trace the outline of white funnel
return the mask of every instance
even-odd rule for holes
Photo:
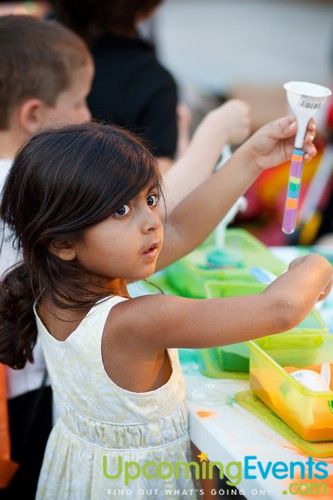
[[[297,211],[300,192],[304,153],[303,148],[304,139],[308,123],[322,105],[327,97],[332,94],[330,90],[319,85],[306,82],[291,81],[283,85],[287,93],[287,98],[290,106],[296,117],[298,125],[293,154],[291,159],[287,194],[282,225],[282,231],[286,234],[290,234],[294,232],[296,225]]]
[[[301,149],[303,148],[304,138],[308,122],[316,113],[324,102],[327,97],[331,95],[330,89],[319,85],[306,82],[296,81],[291,81],[284,84],[284,87],[287,92],[287,96],[288,102],[292,110],[296,117],[298,124],[297,134],[295,140],[295,147]]]

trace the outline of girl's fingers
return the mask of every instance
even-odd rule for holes
[[[306,136],[305,134],[304,142],[307,143],[313,142],[313,141],[315,137],[315,132],[311,130],[312,131],[307,131]]]
[[[312,118],[311,118],[308,124],[308,125],[307,129],[312,132],[314,133],[316,129],[316,123],[314,119]]]
[[[316,124],[314,120],[312,118],[309,122],[306,135],[305,134],[304,145],[304,160],[307,161],[311,160],[317,153],[316,147],[315,147],[313,143],[315,135],[316,128]]]
[[[307,161],[311,160],[317,153],[317,151],[314,145],[313,144],[304,148],[304,160]]]

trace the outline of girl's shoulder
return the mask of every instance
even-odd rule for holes
[[[112,345],[116,341],[120,343],[135,346],[141,351],[148,352],[155,352],[168,346],[164,345],[165,335],[172,329],[174,329],[177,319],[182,312],[182,306],[187,299],[160,294],[155,295],[144,295],[127,300],[123,298],[116,303],[110,310],[106,318],[104,336],[112,341]]]

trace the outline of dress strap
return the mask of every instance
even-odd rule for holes
[[[116,296],[112,296],[103,299],[97,302],[90,310],[87,315],[81,323],[80,327],[80,331],[89,333],[90,329],[89,326],[93,325],[95,331],[98,330],[102,336],[107,318],[111,310],[115,305],[128,299],[125,297],[120,296]]]

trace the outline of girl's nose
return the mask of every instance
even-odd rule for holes
[[[150,208],[148,205],[144,215],[142,225],[143,232],[147,233],[148,232],[156,230],[160,227],[161,223],[161,216],[157,207]]]

